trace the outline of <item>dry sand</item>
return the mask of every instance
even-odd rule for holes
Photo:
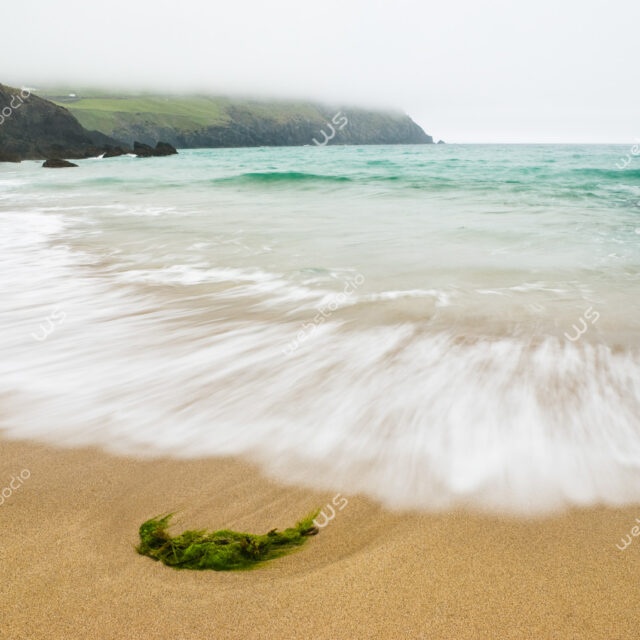
[[[32,476],[0,506],[1,545],[0,637],[13,640],[138,639],[186,640],[253,639],[478,639],[637,639],[640,635],[640,537],[622,552],[615,547],[640,517],[640,508],[581,510],[533,521],[461,513],[441,515],[394,514],[361,497],[348,495],[349,505],[299,551],[250,572],[229,573],[176,571],[134,553],[138,527],[145,519],[169,510],[180,510],[175,528],[228,527],[258,532],[289,526],[305,513],[330,501],[333,495],[277,485],[249,464],[233,460],[132,460],[90,450],[59,450],[37,444],[0,441],[0,490],[25,468]]]

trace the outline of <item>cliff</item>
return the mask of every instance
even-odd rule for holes
[[[118,143],[101,132],[85,130],[72,114],[64,108],[32,94],[27,90],[16,89],[0,84],[0,161],[17,161],[25,159],[43,159],[55,157],[76,158],[87,157]]]
[[[97,130],[130,146],[136,140],[151,144],[158,140],[165,140],[177,148],[312,145],[314,137],[318,142],[324,142],[326,137],[331,137],[328,144],[429,144],[434,140],[405,114],[344,107],[331,107],[305,102],[248,100],[206,96],[112,95],[91,93],[65,94],[47,92],[47,97],[68,109],[85,128]],[[332,119],[343,127],[334,126],[335,134],[331,136]]]

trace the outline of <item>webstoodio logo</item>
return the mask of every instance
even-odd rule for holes
[[[0,506],[3,505],[6,500],[11,497],[16,490],[20,488],[25,481],[30,478],[31,472],[27,469],[23,469],[17,477],[16,476],[12,476],[8,487],[3,488],[0,494]]]

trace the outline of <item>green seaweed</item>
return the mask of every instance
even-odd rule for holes
[[[284,555],[305,543],[309,536],[317,534],[318,530],[313,521],[318,514],[319,510],[303,518],[293,527],[280,532],[274,529],[263,535],[257,535],[227,530],[221,530],[210,533],[206,530],[188,530],[175,537],[170,535],[167,530],[173,513],[153,518],[142,524],[139,530],[140,544],[136,549],[138,553],[177,569],[208,570],[222,571],[250,569],[264,562]]]

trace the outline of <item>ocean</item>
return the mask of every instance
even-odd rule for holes
[[[78,161],[79,169],[44,170],[40,163],[0,164],[0,280],[1,291],[0,430],[7,437],[36,439],[64,446],[94,445],[118,453],[145,456],[241,456],[285,481],[367,495],[391,508],[429,510],[461,507],[533,513],[574,505],[623,504],[640,500],[640,160],[625,146],[515,145],[426,145],[422,146],[320,147],[184,150],[174,157],[146,159],[127,157]]]

